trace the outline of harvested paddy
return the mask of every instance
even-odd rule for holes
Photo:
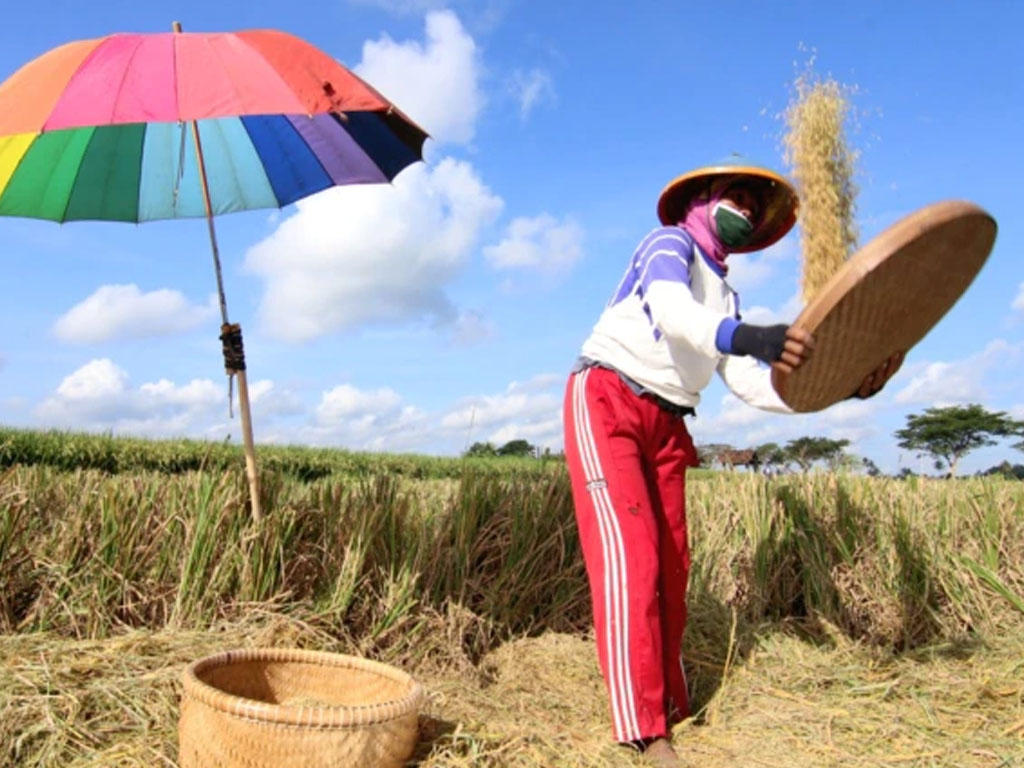
[[[725,677],[715,648],[698,649],[705,658],[689,666],[707,696],[697,717],[675,727],[674,744],[697,765],[722,768],[739,764],[786,767],[887,765],[995,768],[1022,765],[1024,751],[1024,632],[983,642],[944,643],[900,655],[883,652],[837,637],[834,643],[811,642],[784,628],[772,627],[750,635],[747,657],[732,659]],[[0,636],[0,766],[175,766],[180,669],[191,660],[229,647],[300,646],[349,650],[310,627],[283,617],[264,616],[246,625],[224,626],[207,632],[133,631],[102,640],[78,641],[40,633]],[[473,665],[453,659],[414,670],[429,691],[415,761],[422,766],[580,766],[641,765],[632,755],[609,743],[603,686],[590,637],[552,632],[505,642]]]
[[[146,464],[126,471],[70,470],[44,460],[0,470],[0,767],[175,766],[180,673],[188,662],[234,647],[296,647],[353,654],[393,664],[415,675],[429,690],[415,762],[424,766],[595,766],[640,764],[610,740],[606,699],[590,632],[589,599],[564,469],[555,463],[542,471],[456,465],[374,472],[368,459],[358,475],[269,471],[263,478],[265,518],[256,523],[247,512],[244,469],[231,463],[210,470],[156,471]],[[1024,765],[1024,485],[996,478],[903,481],[821,473],[770,478],[738,473],[695,473],[687,487],[693,561],[685,657],[697,715],[674,730],[674,741],[697,765],[830,766],[878,765],[1007,767]]]

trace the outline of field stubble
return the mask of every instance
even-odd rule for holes
[[[266,519],[257,526],[247,515],[242,471],[112,475],[36,467],[9,468],[0,477],[0,734],[0,766],[174,765],[179,670],[188,661],[231,646],[283,645],[356,653],[403,666],[424,680],[431,694],[417,759],[424,765],[627,765],[633,760],[608,742],[605,699],[588,630],[589,603],[564,475],[472,475],[422,484],[388,476],[351,480],[333,475],[307,484],[273,472],[264,477]],[[822,475],[768,480],[751,476],[713,476],[690,482],[689,511],[694,557],[686,657],[699,715],[676,729],[676,744],[704,765],[851,765],[866,764],[1014,766],[1024,757],[1024,645],[1024,491],[1021,484],[990,480],[900,482]]]

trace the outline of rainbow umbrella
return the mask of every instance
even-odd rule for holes
[[[270,29],[228,33],[183,33],[176,22],[172,34],[122,34],[67,43],[26,64],[0,85],[0,215],[57,220],[105,220],[136,222],[171,218],[205,217],[208,223],[220,302],[226,371],[238,379],[243,431],[254,516],[259,517],[259,501],[241,329],[229,323],[213,216],[234,211],[281,207],[334,185],[390,182],[403,168],[420,159],[427,134],[374,89],[321,50],[292,35]]]

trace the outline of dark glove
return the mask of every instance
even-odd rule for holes
[[[784,348],[788,326],[784,324],[769,326],[763,326],[740,323],[735,330],[732,341],[732,349],[734,354],[752,356],[766,363],[771,363],[780,359]]]

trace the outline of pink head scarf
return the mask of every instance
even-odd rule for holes
[[[696,198],[691,202],[684,219],[678,224],[684,229],[695,239],[699,247],[710,260],[724,272],[728,271],[726,260],[728,253],[717,237],[711,217],[711,211],[714,206],[721,198],[722,193],[709,195],[709,199]]]

